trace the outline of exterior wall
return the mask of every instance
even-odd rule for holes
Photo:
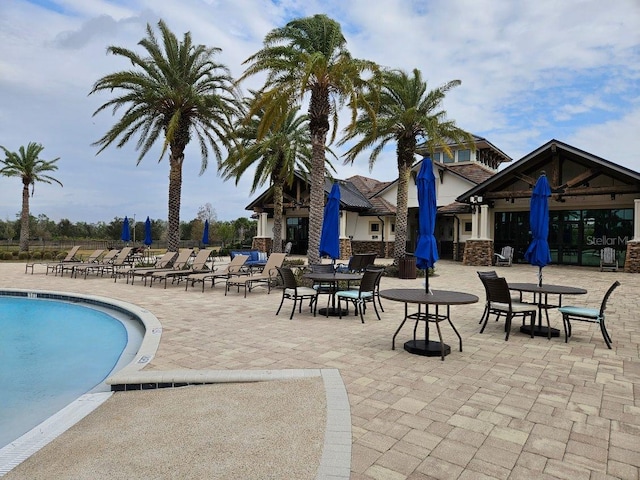
[[[257,249],[262,252],[271,252],[272,240],[273,239],[264,237],[254,237],[252,241],[252,249]]]

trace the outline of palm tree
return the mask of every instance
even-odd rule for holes
[[[394,261],[396,265],[406,254],[409,179],[419,140],[425,143],[421,148],[433,153],[435,149],[441,148],[451,156],[450,143],[464,143],[474,147],[473,135],[457,127],[454,121],[446,119],[446,111],[439,109],[446,93],[451,89],[461,84],[460,80],[453,80],[434,90],[428,91],[426,82],[418,69],[414,69],[411,75],[399,70],[393,70],[382,72],[382,90],[370,93],[378,102],[378,108],[373,117],[367,109],[361,112],[351,130],[341,139],[340,145],[359,137],[363,138],[345,153],[345,163],[352,163],[358,155],[366,149],[373,147],[368,163],[371,169],[380,153],[389,142],[396,142],[397,165],[399,174],[397,192]]]
[[[0,174],[10,177],[20,177],[23,183],[22,196],[21,225],[19,248],[21,252],[29,250],[29,220],[30,216],[29,199],[29,186],[31,186],[31,196],[33,195],[36,182],[40,182],[50,184],[54,182],[62,186],[61,182],[55,178],[47,174],[47,172],[52,172],[57,170],[59,166],[55,165],[59,158],[48,161],[40,159],[39,156],[45,147],[35,142],[28,143],[26,150],[22,145],[17,152],[13,152],[0,145],[5,154],[5,159],[0,161],[4,165],[0,170]]]
[[[226,179],[235,178],[237,183],[250,167],[255,166],[251,194],[268,181],[273,187],[274,207],[273,252],[282,252],[283,188],[287,185],[292,186],[296,169],[307,173],[310,168],[309,128],[307,115],[298,115],[300,108],[295,106],[288,112],[282,123],[267,132],[260,138],[257,133],[263,116],[263,110],[257,111],[237,126],[235,137],[238,143],[229,150],[229,155],[222,165],[222,176]],[[252,111],[250,105],[260,96],[254,94],[254,100],[246,99],[248,110]]]
[[[313,16],[294,20],[283,27],[274,29],[265,37],[262,49],[243,62],[249,65],[240,80],[261,72],[267,72],[267,79],[261,99],[254,105],[254,109],[264,109],[264,115],[258,133],[259,139],[276,125],[283,122],[292,105],[300,104],[310,93],[308,111],[312,153],[310,183],[309,242],[308,263],[319,263],[319,245],[323,218],[324,194],[325,152],[327,137],[332,121],[333,125],[331,141],[335,139],[339,108],[348,101],[355,119],[361,90],[366,83],[362,74],[377,72],[377,66],[372,62],[352,58],[346,47],[346,41],[341,31],[340,24],[325,15],[319,14]]]
[[[217,142],[227,145],[233,116],[238,114],[240,103],[234,83],[226,66],[216,63],[212,57],[222,50],[193,44],[191,34],[187,31],[180,42],[161,19],[158,25],[162,37],[159,43],[148,24],[146,37],[139,42],[149,56],[143,57],[132,51],[121,47],[110,46],[107,52],[130,60],[135,68],[106,75],[95,83],[90,93],[119,91],[117,95],[95,111],[94,115],[112,106],[114,115],[121,107],[126,108],[121,118],[95,145],[101,147],[98,154],[117,140],[116,147],[121,148],[135,135],[139,136],[136,147],[140,152],[138,164],[160,137],[164,137],[160,160],[168,148],[170,169],[169,186],[167,243],[169,251],[178,251],[180,238],[180,211],[183,161],[185,149],[193,135],[198,139],[201,155],[201,175],[207,169],[210,147],[220,165],[223,155]]]

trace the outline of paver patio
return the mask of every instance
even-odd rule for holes
[[[384,300],[381,322],[368,310],[364,325],[353,315],[342,319],[313,316],[306,309],[289,319],[286,301],[280,316],[275,316],[281,292],[258,287],[245,298],[233,290],[225,297],[223,287],[184,290],[184,284],[150,288],[98,277],[78,278],[44,276],[44,267],[33,275],[24,273],[24,264],[0,264],[0,288],[27,288],[94,294],[134,303],[153,312],[163,325],[163,335],[156,355],[144,370],[205,369],[338,369],[348,392],[352,423],[351,479],[360,479],[501,478],[639,479],[640,462],[640,276],[618,272],[602,272],[593,268],[547,266],[544,270],[544,282],[584,287],[589,294],[564,298],[564,304],[598,306],[607,288],[616,278],[622,284],[611,297],[607,314],[608,329],[613,339],[613,350],[608,350],[596,325],[580,323],[573,324],[573,336],[566,345],[561,331],[561,338],[531,337],[519,333],[515,322],[508,342],[504,342],[504,321],[490,321],[484,333],[479,335],[484,291],[475,271],[491,269],[464,266],[456,262],[440,261],[430,283],[431,288],[457,290],[479,295],[480,303],[452,308],[452,319],[463,338],[463,352],[458,352],[455,333],[443,323],[443,336],[453,349],[445,361],[408,354],[401,345],[412,336],[412,327],[407,324],[398,337],[396,351],[391,351],[391,339],[402,318],[404,305]],[[536,282],[537,267],[518,265],[496,271],[513,282]],[[383,277],[380,288],[423,288],[423,279],[407,280]],[[561,314],[550,311],[551,324],[562,329]]]

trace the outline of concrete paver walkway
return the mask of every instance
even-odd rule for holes
[[[608,350],[596,325],[576,323],[569,344],[563,338],[529,337],[518,332],[515,323],[509,342],[504,342],[504,322],[490,322],[482,335],[478,333],[484,293],[475,271],[490,269],[469,267],[454,262],[440,261],[430,283],[431,288],[458,290],[479,295],[480,303],[452,308],[452,318],[463,339],[463,352],[458,352],[455,334],[443,323],[443,335],[453,348],[444,361],[408,354],[400,346],[412,336],[409,325],[398,336],[399,349],[391,350],[391,337],[401,321],[405,306],[385,300],[381,322],[369,311],[363,325],[354,315],[344,319],[314,317],[304,310],[289,321],[288,312],[275,316],[281,293],[275,289],[269,296],[264,288],[257,288],[245,298],[233,291],[225,297],[222,285],[202,291],[169,285],[166,290],[93,277],[84,280],[40,274],[25,275],[22,264],[0,264],[0,287],[43,289],[95,294],[134,303],[153,312],[164,326],[158,353],[144,370],[207,369],[219,370],[338,369],[346,387],[351,408],[352,434],[351,479],[451,479],[506,478],[639,479],[640,460],[640,321],[639,275],[601,272],[595,269],[548,266],[544,270],[544,283],[586,287],[589,294],[564,298],[564,304],[598,306],[606,290],[615,279],[622,283],[611,298],[607,317],[614,350]],[[536,282],[537,268],[525,264],[497,270],[512,282]],[[381,288],[422,288],[423,280],[403,280],[383,277]],[[553,310],[550,314],[552,324],[562,329],[561,316]]]

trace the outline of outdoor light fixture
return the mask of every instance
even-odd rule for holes
[[[471,207],[473,212],[476,212],[479,206],[483,201],[483,197],[480,195],[474,195],[476,196],[471,196],[470,199]]]

